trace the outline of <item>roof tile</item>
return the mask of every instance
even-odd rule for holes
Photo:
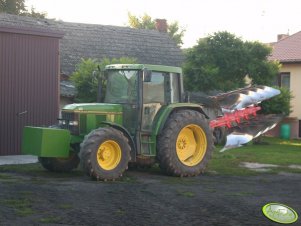
[[[80,62],[81,58],[92,58],[101,59],[105,57],[109,58],[132,57],[137,59],[138,63],[145,64],[154,64],[174,66],[181,66],[184,59],[182,51],[170,38],[167,33],[161,33],[155,30],[132,29],[134,28],[103,25],[63,22],[49,19],[38,19],[30,17],[24,17],[0,13],[0,26],[10,26],[24,28],[31,28],[48,30],[61,31],[66,33],[60,43],[61,55],[61,72],[65,74],[71,74],[75,69],[76,64]]]
[[[286,62],[301,62],[301,31],[294,34],[275,43],[273,43],[272,48],[273,48],[271,56],[270,55],[269,60],[277,60],[283,63]]]

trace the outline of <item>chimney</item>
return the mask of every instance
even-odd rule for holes
[[[167,24],[167,20],[165,19],[156,19],[155,22],[156,22],[155,26],[158,31],[161,32],[167,33],[167,28],[168,28]]]
[[[277,37],[277,41],[280,41],[290,36],[288,35],[290,34],[278,34]]]

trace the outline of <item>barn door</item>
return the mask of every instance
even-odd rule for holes
[[[55,123],[58,115],[58,102],[59,98],[58,83],[59,61],[58,48],[58,39],[33,35],[0,32],[0,155],[12,155],[21,153],[22,131],[23,127],[27,125],[32,126],[47,126]]]

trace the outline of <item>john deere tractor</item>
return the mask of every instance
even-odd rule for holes
[[[62,108],[61,117],[57,125],[46,128],[42,127],[25,127],[23,133],[23,153],[37,155],[43,167],[51,171],[69,171],[77,167],[80,162],[84,171],[95,180],[114,180],[120,177],[131,163],[146,166],[158,162],[161,169],[170,175],[179,176],[195,176],[204,171],[214,149],[213,128],[209,123],[223,113],[211,113],[203,104],[191,103],[186,102],[183,88],[182,69],[177,67],[153,65],[129,64],[121,65],[108,65],[99,78],[99,84],[107,84],[99,90],[101,103],[70,104]]]

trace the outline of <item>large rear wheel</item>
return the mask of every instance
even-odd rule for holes
[[[93,179],[102,180],[114,180],[122,176],[123,172],[128,168],[128,163],[130,159],[130,154],[131,148],[129,144],[127,139],[122,132],[110,127],[106,127],[104,128],[96,129],[86,136],[84,141],[81,146],[80,156],[81,158],[83,168],[87,175],[91,176]]]
[[[158,152],[157,156],[159,161],[160,167],[162,169],[169,174],[177,176],[194,176],[199,174],[204,171],[211,156],[214,148],[212,132],[206,119],[201,113],[191,110],[183,110],[172,114],[166,123],[158,138],[157,148]]]

